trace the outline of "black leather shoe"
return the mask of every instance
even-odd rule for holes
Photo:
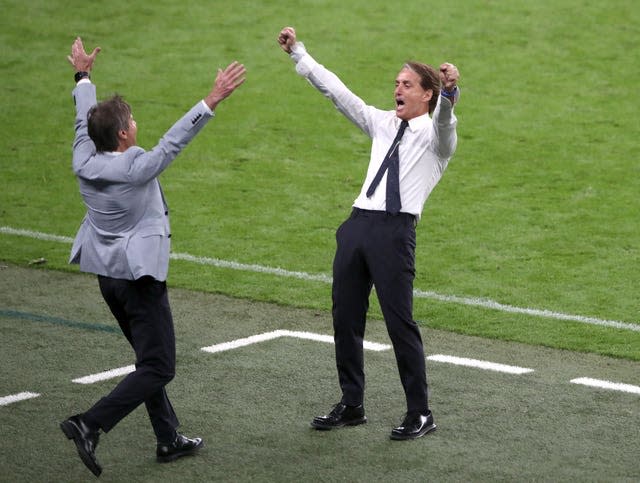
[[[414,413],[407,413],[403,421],[400,426],[393,429],[390,436],[393,440],[405,440],[418,438],[436,429],[431,411],[426,414]]]
[[[195,454],[195,452],[205,445],[201,438],[195,438],[191,439],[179,434],[177,434],[175,441],[169,444],[163,443],[158,443],[157,448],[157,462],[171,462],[181,457]]]
[[[317,429],[324,430],[328,430],[345,426],[354,426],[366,423],[367,419],[365,414],[363,405],[355,406],[348,406],[342,403],[338,403],[328,415],[314,417],[311,426]]]
[[[73,439],[80,457],[87,468],[96,476],[101,475],[102,469],[95,456],[95,450],[99,440],[99,432],[90,430],[83,420],[81,415],[75,415],[59,424],[61,429],[68,439]]]

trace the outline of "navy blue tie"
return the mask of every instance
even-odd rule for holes
[[[380,167],[366,193],[367,197],[371,197],[375,191],[379,183],[385,172],[388,168],[386,192],[386,211],[395,215],[400,211],[401,206],[401,202],[399,186],[399,162],[398,147],[405,130],[408,125],[408,121],[402,120],[399,129],[395,138]]]

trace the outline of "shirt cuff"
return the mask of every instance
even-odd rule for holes
[[[302,50],[297,52],[295,55],[300,55],[296,61],[296,72],[303,77],[308,78],[311,73],[319,64],[311,55],[307,53],[302,45]],[[292,53],[292,59],[294,56],[293,51]]]
[[[307,52],[305,47],[303,43],[301,42],[297,42],[292,46],[290,56],[295,63],[297,64]]]
[[[201,100],[201,103],[206,112],[207,112],[212,115],[214,115],[214,113],[206,103],[203,98],[203,100]]]

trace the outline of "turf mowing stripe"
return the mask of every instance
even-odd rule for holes
[[[519,367],[479,360],[439,354],[437,355],[427,356],[427,360],[447,363],[464,366],[512,374],[523,374],[533,372],[533,369]]]
[[[334,336],[305,332],[282,330],[277,330],[271,332],[254,335],[249,337],[235,340],[228,342],[213,345],[201,348],[202,351],[214,353],[235,349],[257,343],[282,337],[290,337],[323,342],[328,343],[334,343]],[[376,351],[382,351],[391,349],[390,345],[381,344],[373,342],[364,341],[362,346],[366,349]]]
[[[508,305],[488,299],[484,299],[451,295],[445,295],[434,292],[415,289],[414,297],[431,299],[445,302],[478,307],[510,313],[516,313],[539,317],[570,321],[625,330],[640,332],[640,324],[569,314],[542,309],[526,308]],[[282,277],[289,277],[309,281],[316,281],[326,283],[331,283],[333,278],[324,274],[313,274],[297,271],[293,271],[254,264],[247,264],[207,257],[199,257],[184,253],[171,253],[169,258],[199,264],[249,272],[270,274]],[[43,240],[70,243],[74,242],[72,238],[27,230],[13,228],[0,225],[0,233],[21,236]]]
[[[594,379],[585,377],[577,378],[570,381],[571,383],[611,390],[624,392],[636,394],[640,394],[640,387],[638,386],[623,383],[619,383],[603,380]]]
[[[22,392],[17,394],[1,397],[0,398],[0,406],[5,406],[17,402],[38,397],[41,395],[37,393],[27,392]]]
[[[72,382],[82,384],[93,384],[93,383],[110,379],[131,373],[131,372],[135,371],[135,365],[131,365],[122,367],[105,371],[99,373],[86,376],[72,380]]]
[[[69,327],[110,332],[120,332],[120,329],[113,326],[73,321],[55,317],[34,314],[16,311],[0,309],[0,317],[14,318],[18,319],[62,325]]]

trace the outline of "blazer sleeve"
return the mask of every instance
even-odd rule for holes
[[[74,171],[77,176],[90,181],[100,180],[108,182],[125,183],[138,186],[149,182],[163,172],[182,150],[189,143],[214,115],[204,102],[200,101],[195,105],[166,132],[153,149],[146,151],[138,146],[132,146],[123,153],[115,156],[106,164],[100,155],[93,157],[89,153],[89,159],[74,164]],[[86,150],[81,158],[90,150]]]
[[[83,82],[76,85],[72,93],[76,110],[75,125],[75,135],[73,143],[73,170],[75,172],[94,155],[96,151],[95,146],[88,134],[87,114],[90,108],[96,104],[96,87],[91,83],[87,82]]]
[[[200,131],[214,115],[214,114],[202,100],[195,105],[165,133],[154,148],[135,157],[128,168],[128,180],[134,184],[143,184],[156,177],[165,170],[168,166],[185,147]]]

